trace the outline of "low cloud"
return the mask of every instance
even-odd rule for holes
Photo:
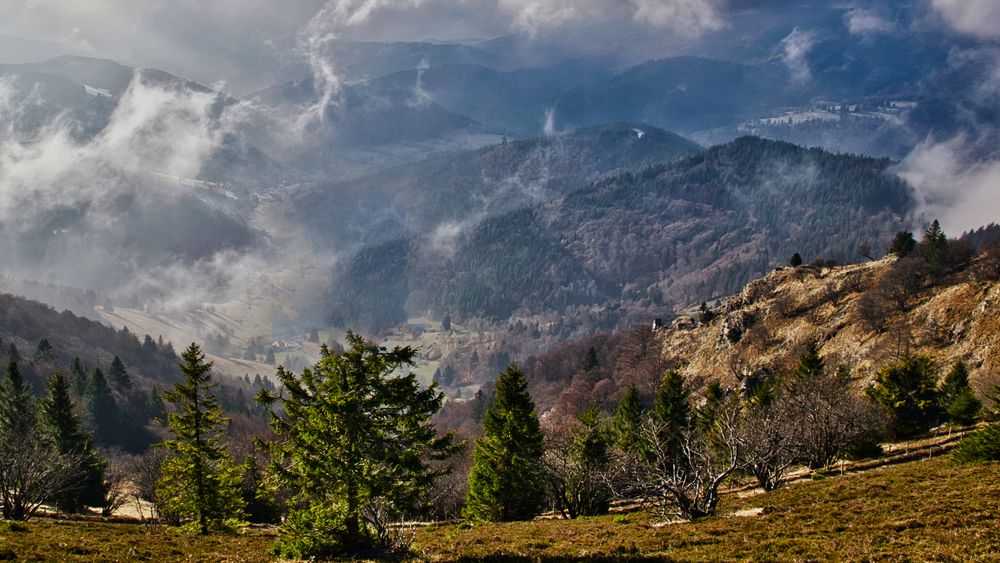
[[[1000,206],[1000,163],[995,160],[980,160],[973,157],[974,149],[965,135],[960,135],[940,143],[930,138],[920,145],[897,166],[895,171],[916,189],[920,206],[919,212],[926,221],[938,217],[945,228],[955,234],[1000,220],[996,213]]]
[[[850,33],[857,35],[871,35],[883,33],[889,33],[895,30],[895,26],[893,22],[884,19],[875,11],[863,8],[856,7],[847,11],[844,17],[845,23]]]
[[[931,5],[942,18],[947,25],[957,32],[982,39],[995,40],[1000,40],[1000,3],[995,0],[931,0]]]
[[[810,81],[812,77],[808,59],[808,55],[816,43],[812,32],[795,27],[791,33],[779,43],[782,53],[782,59],[789,70],[793,81],[800,84]]]
[[[704,32],[718,30],[726,26],[725,13],[725,4],[720,0],[629,0],[635,11],[634,19],[638,22],[653,26],[667,27],[695,35],[699,35]]]

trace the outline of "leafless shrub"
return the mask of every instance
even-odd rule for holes
[[[780,405],[773,403],[768,405],[762,405],[752,408],[742,426],[745,437],[745,457],[747,469],[752,473],[761,487],[768,492],[782,485],[785,475],[796,459],[796,423]]]
[[[546,429],[543,463],[549,494],[553,506],[565,519],[602,514],[608,511],[612,495],[609,483],[609,442],[601,429],[577,421],[570,425],[554,425]]]
[[[135,489],[132,499],[134,505],[141,518],[146,521],[156,521],[172,525],[180,525],[180,515],[163,510],[163,503],[157,493],[157,484],[161,476],[161,467],[167,456],[166,450],[159,447],[153,447],[143,454],[132,458],[132,479]],[[152,505],[154,513],[148,513],[142,501],[147,501]]]
[[[429,491],[421,516],[436,521],[446,521],[460,518],[468,491],[468,476],[471,466],[471,449],[467,447],[463,452],[446,461],[439,462],[447,468],[449,472],[435,480]]]
[[[994,242],[987,245],[983,250],[973,269],[973,274],[976,280],[983,282],[990,282],[1000,280],[1000,243]]]
[[[0,449],[0,498],[4,520],[28,520],[35,514],[45,500],[71,489],[77,484],[72,480],[84,460],[83,454],[61,454],[38,436],[36,432],[31,432],[26,435],[4,435]]]
[[[362,510],[361,517],[364,523],[375,532],[375,544],[378,549],[379,555],[384,556],[390,554],[406,554],[410,552],[410,548],[415,537],[415,531],[405,526],[396,516],[399,512],[382,500],[367,504]]]
[[[105,495],[105,503],[101,510],[102,516],[109,517],[134,499],[136,489],[132,482],[132,475],[136,456],[130,455],[118,450],[104,452],[103,456],[106,461],[105,477],[108,486]]]
[[[710,516],[715,514],[719,498],[718,491],[727,478],[744,465],[745,437],[741,431],[742,401],[732,392],[718,410],[708,426],[693,425],[683,433],[679,445],[662,439],[667,434],[659,423],[651,419],[643,427],[643,437],[647,452],[646,456],[633,456],[619,464],[619,473],[614,482],[628,494],[654,500],[665,512],[673,508],[680,517],[687,519]]]
[[[850,452],[873,448],[882,432],[883,422],[879,412],[870,402],[852,392],[850,378],[839,369],[837,374],[802,377],[793,382],[787,391],[781,395],[775,406],[794,428],[791,445],[798,460],[812,468],[826,467]]]

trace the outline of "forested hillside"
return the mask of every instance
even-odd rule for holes
[[[572,133],[517,140],[391,168],[368,177],[305,189],[294,198],[292,205],[296,219],[320,245],[341,251],[360,244],[376,244],[397,237],[437,232],[429,242],[447,244],[454,230],[483,218],[541,202],[571,191],[588,182],[619,171],[640,169],[649,165],[669,162],[698,151],[699,145],[675,134],[643,124],[616,124],[586,128]]]
[[[343,325],[376,329],[402,321],[409,310],[500,320],[547,311],[560,311],[571,332],[574,318],[596,308],[620,308],[619,319],[635,306],[647,317],[671,314],[675,307],[731,293],[756,276],[786,262],[796,252],[808,260],[853,260],[860,244],[878,245],[901,227],[914,202],[910,187],[886,170],[890,161],[829,153],[756,138],[742,138],[676,162],[615,175],[541,204],[506,213],[454,232],[446,248],[437,248],[416,237],[391,241],[363,250],[342,265],[332,283],[332,320]]]
[[[147,335],[140,336],[125,330],[116,330],[68,311],[58,312],[46,305],[7,294],[0,294],[0,360],[6,369],[14,361],[35,395],[40,395],[50,377],[59,372],[67,378],[73,398],[88,428],[95,433],[96,442],[103,447],[117,447],[132,451],[143,451],[158,438],[162,429],[154,419],[163,416],[164,406],[158,395],[179,380],[178,353],[172,343]],[[256,385],[247,380],[227,380],[220,390],[222,403],[231,413],[246,413],[253,410],[248,400],[256,390],[269,384],[258,378]]]

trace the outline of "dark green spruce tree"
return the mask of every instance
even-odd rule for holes
[[[976,396],[969,382],[968,370],[964,362],[958,361],[946,376],[939,389],[940,406],[947,414],[949,419],[955,423],[965,425],[972,424],[982,409],[982,404]]]
[[[34,428],[36,421],[36,408],[32,394],[21,373],[17,361],[12,358],[7,364],[6,377],[0,384],[0,427],[4,436],[15,437],[21,437],[28,436]]]
[[[638,454],[642,452],[643,448],[641,435],[643,420],[645,414],[640,395],[635,385],[630,385],[616,408],[612,421],[612,429],[614,444],[620,451],[632,454]]]
[[[473,463],[469,477],[469,489],[464,515],[472,521],[506,521],[530,519],[539,514],[544,506],[545,492],[542,458],[544,452],[543,437],[534,405],[527,390],[526,378],[520,369],[512,365],[497,378],[495,399],[483,418],[483,433],[476,441],[473,453]]]
[[[109,367],[109,372],[108,374],[112,383],[119,389],[126,389],[130,388],[132,384],[130,376],[123,363],[117,355],[113,359]]]
[[[292,512],[282,526],[275,550],[281,557],[300,558],[327,557],[388,548],[388,518],[400,518],[424,500],[432,482],[443,473],[430,467],[428,461],[446,459],[456,451],[451,434],[439,435],[430,419],[441,407],[444,396],[433,387],[423,389],[413,373],[400,374],[400,370],[413,365],[417,351],[409,346],[387,349],[365,341],[360,335],[347,333],[347,350],[339,355],[323,345],[319,362],[298,376],[280,366],[276,372],[284,391],[279,397],[262,389],[259,401],[281,407],[271,411],[272,427],[278,437],[272,442],[273,466],[282,482],[295,494]]]
[[[163,397],[174,406],[174,411],[167,415],[167,424],[175,438],[162,443],[169,452],[169,457],[164,461],[157,489],[165,510],[178,514],[188,522],[185,526],[201,534],[206,534],[214,530],[230,530],[242,520],[244,507],[240,492],[242,475],[225,450],[223,440],[228,421],[211,390],[218,384],[212,380],[212,362],[206,362],[204,355],[196,344],[192,343],[183,353],[180,368],[185,381],[174,384],[174,391],[163,393]]]
[[[685,433],[689,428],[691,416],[689,391],[685,388],[683,376],[675,370],[670,370],[664,377],[658,389],[653,408],[652,414],[657,430],[659,444],[673,457],[679,456]]]
[[[71,386],[74,396],[81,397],[85,395],[89,380],[87,372],[78,356],[74,356],[70,364],[70,370]]]
[[[99,368],[95,368],[91,376],[84,395],[86,402],[85,414],[87,423],[93,432],[95,443],[107,447],[118,445],[121,434],[121,415],[117,402],[104,374]]]
[[[78,461],[74,465],[72,474],[69,478],[69,486],[59,491],[55,497],[50,499],[61,511],[74,513],[81,512],[87,506],[99,507],[104,505],[107,491],[104,475],[106,465],[92,447],[92,438],[83,430],[80,420],[74,412],[69,385],[63,375],[57,372],[46,384],[47,395],[40,402],[40,413],[46,439],[62,456],[74,456]]]
[[[892,364],[885,366],[876,373],[874,383],[867,390],[869,397],[877,404],[882,406],[888,416],[890,433],[894,439],[909,439],[930,429],[938,419],[940,410],[937,389],[934,363],[928,356],[909,355]]]

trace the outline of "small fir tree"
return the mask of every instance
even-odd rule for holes
[[[12,341],[8,346],[7,352],[9,361],[21,362],[21,356],[19,351],[16,345]]]
[[[900,231],[895,234],[889,245],[889,252],[899,257],[903,257],[906,256],[912,252],[916,246],[916,242],[911,232],[905,231]]]
[[[123,363],[117,355],[113,359],[109,367],[109,376],[112,383],[120,389],[126,389],[130,388],[132,384],[130,376]]]
[[[689,392],[685,389],[684,380],[680,373],[675,370],[670,370],[664,377],[657,391],[652,413],[653,419],[657,425],[659,442],[675,455],[679,453],[684,433],[688,429],[691,417]]]
[[[940,406],[947,414],[949,419],[958,424],[968,425],[974,422],[982,407],[982,403],[977,398],[969,382],[968,370],[964,362],[958,361],[946,376],[941,385],[939,392]]]
[[[175,383],[173,391],[163,393],[164,398],[174,405],[175,412],[168,414],[167,423],[175,438],[162,443],[171,454],[163,463],[161,477],[157,485],[158,493],[165,510],[175,513],[190,521],[190,526],[202,535],[214,530],[229,530],[243,518],[243,503],[240,492],[241,474],[224,449],[223,440],[228,421],[211,390],[217,385],[212,378],[212,362],[206,362],[204,355],[196,344],[192,343],[183,353],[180,369],[184,377],[183,383]]]
[[[825,364],[822,358],[819,354],[818,342],[814,339],[810,339],[806,344],[806,348],[800,357],[793,373],[793,380],[799,380],[822,377],[824,373]]]
[[[70,396],[69,384],[61,373],[56,373],[46,384],[47,394],[40,404],[40,413],[46,438],[61,455],[74,456],[80,461],[73,468],[73,474],[68,477],[69,485],[50,500],[63,512],[82,512],[85,506],[104,506],[107,487],[104,477],[106,465],[92,447],[92,438],[83,429],[80,421],[74,411],[74,406]]]
[[[633,454],[640,454],[644,448],[641,434],[644,415],[644,410],[639,392],[634,385],[630,385],[623,396],[616,409],[612,422],[612,430],[614,437],[614,445],[623,452]]]
[[[10,359],[6,369],[6,377],[0,385],[0,428],[5,435],[14,436],[27,436],[35,425],[36,419],[36,413],[34,401],[31,393],[20,371],[17,361]]]
[[[146,405],[146,413],[148,418],[152,421],[163,423],[165,422],[166,408],[161,394],[159,390],[156,386],[153,386],[149,394]]]
[[[120,436],[120,413],[117,402],[104,374],[98,367],[94,369],[85,393],[86,405],[85,411],[87,423],[94,433],[94,439],[99,445],[107,447],[116,445]]]
[[[913,437],[930,429],[938,418],[939,414],[938,399],[934,363],[928,356],[909,355],[879,370],[876,374],[874,384],[868,388],[868,395],[876,403],[885,409],[889,420],[889,430],[894,438],[905,439]]]
[[[87,372],[78,356],[74,356],[70,364],[70,372],[71,384],[74,396],[81,397],[85,394],[88,384],[88,377]]]
[[[476,441],[473,453],[473,463],[469,477],[469,489],[464,515],[472,521],[506,521],[531,519],[540,513],[544,505],[545,493],[541,460],[544,452],[543,439],[534,405],[527,390],[526,378],[521,370],[513,364],[497,378],[495,399],[483,418],[483,433]]]
[[[56,355],[54,349],[47,339],[43,338],[39,342],[32,360],[33,363],[43,363],[56,360]]]

